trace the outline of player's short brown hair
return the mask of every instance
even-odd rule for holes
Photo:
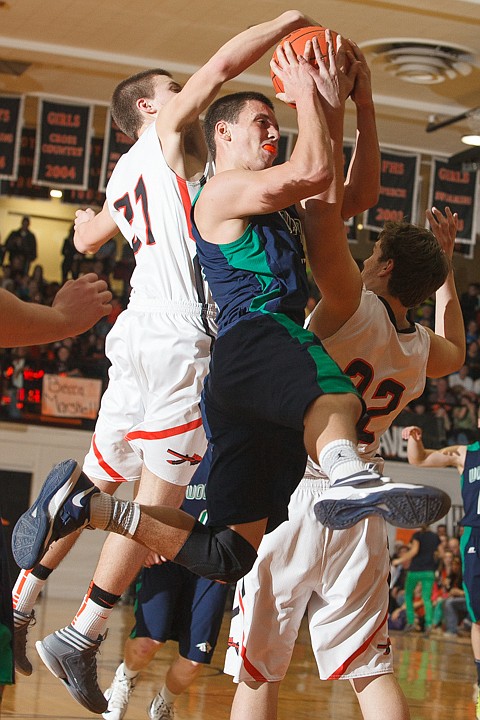
[[[406,222],[387,222],[377,239],[380,245],[380,261],[393,259],[393,269],[389,279],[388,290],[391,295],[398,298],[406,308],[414,308],[421,304],[443,284],[451,268],[451,261],[445,254],[432,232],[422,227]]]
[[[122,132],[133,139],[138,139],[138,133],[143,123],[143,117],[136,107],[137,100],[141,98],[153,98],[155,91],[155,86],[154,81],[156,77],[161,76],[172,77],[171,73],[161,68],[156,68],[138,73],[124,80],[118,84],[113,93],[111,103],[111,112],[113,119]]]

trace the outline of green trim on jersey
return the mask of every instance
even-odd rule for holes
[[[338,394],[343,393],[355,393],[360,399],[361,397],[350,378],[343,374],[334,360],[330,357],[322,346],[312,342],[316,337],[312,332],[304,328],[296,323],[287,316],[280,313],[269,313],[265,310],[264,313],[269,315],[285,328],[291,337],[295,339],[302,345],[309,345],[308,352],[316,366],[317,370],[317,382],[320,388],[326,393]]]
[[[13,657],[13,649],[12,651],[13,641],[12,634],[9,628],[0,622],[0,685],[9,685],[14,684],[13,671],[14,664]]]
[[[251,312],[262,310],[268,302],[280,296],[280,289],[276,288],[267,293],[267,290],[272,281],[276,279],[268,263],[262,242],[250,223],[243,234],[236,240],[229,243],[219,244],[218,248],[229,264],[236,269],[248,271],[254,275],[262,289],[262,293],[253,299],[249,308]]]

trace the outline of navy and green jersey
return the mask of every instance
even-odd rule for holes
[[[208,242],[200,236],[194,221],[194,209],[192,209],[192,231],[197,244],[197,253],[211,291],[219,310],[217,319],[219,336],[243,318],[262,313],[282,313],[303,327],[308,293],[305,257],[301,240],[302,233],[300,220],[294,206],[278,212],[250,217],[250,222],[242,236],[232,242],[219,245]]]
[[[460,524],[464,526],[468,526],[480,528],[480,441],[467,446],[464,468],[461,478],[461,490],[465,514]]]

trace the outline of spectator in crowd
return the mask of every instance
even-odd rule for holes
[[[74,224],[72,224],[67,235],[64,240],[61,252],[63,257],[61,268],[62,278],[62,284],[71,276],[74,280],[79,276],[80,260],[80,255],[76,250],[73,240],[74,232]]]
[[[433,608],[431,598],[437,564],[437,553],[440,543],[439,536],[426,526],[422,526],[420,530],[413,534],[408,552],[392,561],[392,566],[405,565],[406,561],[410,561],[405,584],[405,599],[407,619],[406,631],[411,631],[415,629],[415,619],[414,598],[415,588],[420,584],[425,616],[425,625],[424,630],[426,634],[430,633],[433,620]]]
[[[478,380],[480,377],[480,347],[478,341],[473,341],[467,346],[467,350],[465,363],[466,363],[469,369],[469,373],[473,380]]]
[[[466,326],[472,320],[477,320],[477,314],[480,309],[480,285],[476,282],[471,282],[468,286],[467,290],[460,295],[460,303],[464,319]]]
[[[458,636],[460,623],[467,618],[468,614],[465,592],[462,586],[462,575],[461,558],[457,556],[452,556],[452,581],[443,605],[444,611],[445,637],[453,637]]]
[[[435,574],[435,581],[432,593],[432,601],[434,609],[433,618],[433,628],[441,631],[444,621],[444,602],[450,597],[455,595],[454,590],[462,588],[462,578],[460,557],[454,555],[450,550],[446,550],[442,558],[439,562],[438,568]]]
[[[474,341],[479,341],[479,330],[478,326],[477,321],[472,319],[466,323],[466,341],[467,345]]]
[[[35,235],[29,230],[30,222],[30,218],[26,215],[22,220],[20,228],[11,232],[8,236],[5,243],[5,250],[8,254],[10,264],[23,273],[28,274],[31,262],[35,260],[37,256],[37,245]]]
[[[458,372],[450,374],[448,377],[448,382],[450,389],[454,391],[457,395],[462,396],[466,394],[473,399],[474,394],[474,381],[469,372],[469,366],[465,363],[459,370]]]
[[[448,543],[448,549],[451,551],[453,555],[457,557],[461,557],[460,548],[460,541],[458,537],[454,536],[453,536],[449,538]]]
[[[452,445],[461,444],[465,445],[475,441],[479,436],[478,432],[477,407],[476,403],[465,393],[459,400],[459,404],[454,407],[452,411],[452,423],[448,438],[448,444]]]

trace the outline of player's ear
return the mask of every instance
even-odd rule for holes
[[[157,108],[153,104],[152,100],[148,98],[139,98],[136,102],[136,106],[139,111],[149,114],[154,114],[157,112]]]
[[[388,260],[382,262],[381,265],[380,271],[380,275],[386,275],[391,273],[393,269],[394,265],[394,263],[393,259],[386,259]]]
[[[223,121],[219,121],[216,127],[216,131],[220,139],[227,141],[230,141],[231,138],[230,129],[227,122]]]

